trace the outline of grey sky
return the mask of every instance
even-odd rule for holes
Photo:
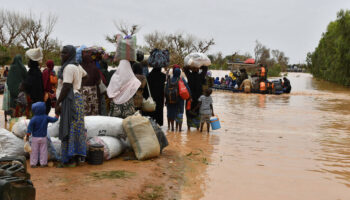
[[[143,27],[137,35],[139,44],[143,44],[143,35],[156,30],[169,33],[178,32],[189,33],[204,39],[214,37],[216,44],[209,53],[222,52],[226,55],[237,51],[242,54],[248,52],[253,55],[255,40],[258,40],[269,48],[283,50],[290,59],[290,63],[305,62],[306,53],[315,49],[322,34],[326,29],[329,22],[335,20],[337,12],[341,9],[350,9],[350,0],[249,0],[144,0],[33,0],[0,0],[1,7],[7,9],[26,13],[31,12],[40,15],[46,16],[50,13],[56,14],[59,18],[53,34],[64,44],[84,45],[101,45],[112,51],[114,47],[105,41],[105,35],[115,33],[116,29],[113,24],[113,20],[124,21],[133,24],[138,24]]]

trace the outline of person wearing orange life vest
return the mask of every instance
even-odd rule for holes
[[[260,66],[259,70],[259,74],[260,80],[266,80],[267,76],[267,72],[266,67],[262,64],[258,65]]]
[[[264,81],[262,81],[260,82],[260,86],[259,90],[260,88],[260,93],[262,94],[266,94],[267,91],[266,84]]]

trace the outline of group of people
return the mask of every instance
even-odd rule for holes
[[[32,136],[31,142],[32,146],[31,159],[30,163],[32,167],[47,165],[47,124],[59,120],[59,138],[61,142],[61,167],[74,166],[83,162],[86,155],[86,138],[84,122],[84,116],[93,115],[107,115],[121,118],[125,118],[139,111],[142,115],[152,117],[161,127],[163,123],[163,109],[166,104],[169,128],[174,132],[174,124],[176,120],[176,130],[182,131],[183,114],[186,109],[188,130],[192,127],[202,131],[206,122],[208,133],[210,116],[214,114],[209,83],[207,74],[208,66],[204,66],[200,68],[183,67],[184,76],[179,65],[153,68],[149,74],[147,64],[143,61],[143,57],[138,54],[137,59],[125,59],[119,60],[119,64],[116,70],[108,71],[108,63],[110,58],[103,50],[94,48],[77,48],[69,44],[61,49],[61,67],[55,72],[53,60],[46,61],[46,67],[42,72],[40,64],[42,59],[42,53],[40,49],[31,49],[26,52],[29,71],[23,64],[21,55],[15,56],[9,71],[4,98],[8,98],[9,106],[4,110],[9,112],[13,118],[25,116],[30,120],[27,137]],[[179,86],[180,81],[184,84],[190,95],[187,99],[180,98],[179,94],[174,95],[175,99],[169,99],[169,91]],[[151,96],[155,103],[155,109],[151,112],[143,111],[143,102]],[[51,108],[55,108],[55,117],[48,117]]]
[[[246,71],[243,67],[239,72],[235,73],[230,72],[229,75],[226,75],[220,80],[218,76],[214,81],[214,84],[221,87],[228,88],[237,88],[237,90],[247,93],[256,92],[254,93],[269,94],[274,94],[276,90],[280,88],[282,93],[290,93],[291,89],[291,85],[289,80],[285,76],[282,82],[281,78],[277,84],[276,82],[267,80],[267,73],[268,71],[265,65],[260,64],[256,74],[252,75],[252,77],[249,77]]]

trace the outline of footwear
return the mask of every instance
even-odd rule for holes
[[[37,166],[35,165],[31,165],[31,168],[37,168]]]

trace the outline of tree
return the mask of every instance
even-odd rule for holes
[[[350,10],[342,10],[337,13],[337,19],[329,24],[325,33],[323,33],[318,45],[314,52],[307,55],[307,62],[310,67],[310,70],[314,77],[323,79],[345,85],[350,86],[350,29],[349,31],[350,23]]]
[[[0,45],[6,47],[8,47],[12,45],[16,45],[20,43],[22,41],[20,37],[21,32],[24,30],[25,26],[24,17],[16,12],[7,11],[2,9],[1,11],[0,9]]]
[[[215,44],[214,39],[204,40],[198,39],[192,35],[180,33],[171,34],[161,33],[157,31],[145,35],[144,38],[146,45],[142,48],[150,52],[153,48],[164,49],[168,49],[170,53],[171,61],[170,59],[171,64],[176,64],[183,65],[185,56],[191,53],[196,52],[206,53],[210,48],[211,46]]]
[[[9,62],[11,58],[10,59],[9,53],[6,47],[2,46],[0,46],[0,66],[3,66]]]
[[[124,34],[124,36],[131,35],[135,35],[141,28],[138,24],[129,25],[126,23],[121,21],[119,22],[113,21],[115,22],[113,22],[115,26],[120,33],[115,34],[111,36],[107,35],[106,38],[107,41],[113,44],[115,44],[117,41],[117,35],[120,34]]]

